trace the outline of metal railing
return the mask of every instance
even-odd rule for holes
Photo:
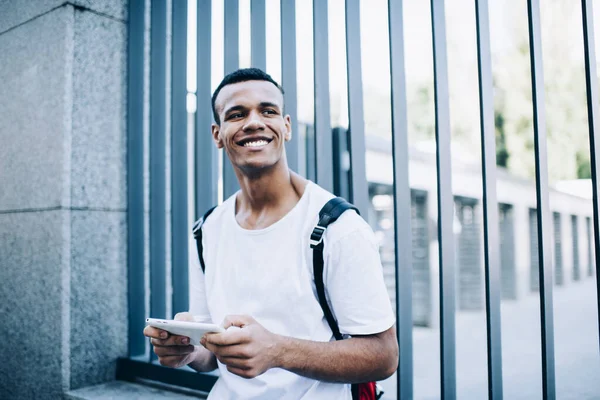
[[[130,359],[119,360],[118,375],[123,379],[143,377],[209,390],[216,379],[208,374],[201,378],[186,371],[168,371],[150,362],[148,343],[141,334],[145,316],[170,317],[167,313],[167,226],[166,171],[170,170],[170,182],[172,314],[187,309],[188,295],[187,267],[188,241],[187,187],[186,36],[187,6],[185,1],[131,0],[129,12],[129,105],[128,186]],[[413,380],[411,227],[406,85],[402,0],[388,0],[391,97],[397,327],[400,350],[396,396],[400,399],[413,399]],[[453,228],[454,198],[452,188],[450,113],[444,0],[431,0],[431,11],[434,69],[438,223],[440,279],[440,297],[441,394],[444,399],[456,399],[456,276]],[[488,392],[490,398],[501,399],[503,395],[500,308],[501,288],[495,133],[488,0],[475,0],[482,165]],[[556,398],[553,311],[553,273],[550,229],[553,223],[549,206],[545,116],[539,0],[527,0],[533,108],[536,185],[536,222],[538,250],[543,399]],[[225,161],[221,175],[217,167],[218,154],[206,129],[213,121],[210,107],[211,85],[211,1],[197,0],[197,99],[195,149],[195,218],[217,202],[218,175],[223,176],[223,194],[226,198],[236,190],[237,182],[231,166]],[[345,0],[350,166],[349,197],[361,210],[368,207],[368,189],[365,168],[365,139],[361,63],[359,0]],[[316,163],[305,168],[314,171],[316,181],[325,188],[333,191],[332,137],[330,119],[328,31],[328,1],[313,0],[314,98],[314,149],[308,149]],[[593,197],[593,231],[596,267],[600,264],[600,248],[597,153],[598,97],[591,0],[582,0],[582,12]],[[293,132],[298,132],[297,103],[295,0],[280,0],[282,84],[285,89],[286,111],[292,116]],[[239,67],[239,0],[224,0],[224,56],[225,74]],[[251,0],[251,56],[253,66],[266,69],[265,0]],[[144,168],[143,141],[149,139],[149,286],[145,276]],[[299,155],[298,141],[293,140],[287,149],[290,168],[297,170],[307,158]],[[150,29],[149,76],[144,75],[146,32]],[[149,115],[144,115],[144,80],[149,80]],[[170,132],[170,165],[166,164],[165,150]],[[167,17],[171,14],[172,40],[168,44]],[[149,136],[144,138],[144,119],[149,119]],[[148,4],[150,8],[150,28],[144,23]],[[600,293],[600,274],[596,272],[596,286]],[[149,311],[145,301],[149,291]],[[171,114],[166,112],[169,99]]]

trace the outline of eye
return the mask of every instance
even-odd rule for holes
[[[275,110],[269,109],[267,109],[262,112],[262,113],[268,115],[277,115],[277,112]]]
[[[227,120],[242,118],[244,113],[238,112],[230,114],[229,114],[226,119]]]

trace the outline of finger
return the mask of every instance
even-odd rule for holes
[[[245,337],[241,335],[228,335],[225,333],[213,333],[209,334],[206,334],[203,339],[203,343],[204,347],[209,345],[216,346],[232,346],[240,344],[246,343]]]
[[[190,354],[194,351],[194,346],[190,345],[191,346],[154,346],[153,350],[157,356],[161,357],[174,356],[184,356]]]
[[[223,357],[242,359],[249,359],[253,357],[248,351],[248,346],[244,345],[233,345],[231,346],[214,346],[214,354]]]
[[[256,375],[252,369],[244,369],[233,367],[227,367],[228,371],[243,378],[248,379],[254,378]]]
[[[195,322],[194,316],[189,312],[180,312],[175,315],[174,320],[186,321]]]
[[[237,358],[225,357],[218,357],[217,355],[217,359],[223,364],[228,367],[234,368],[242,370],[248,370],[252,368],[249,364],[248,360],[242,360]]]
[[[160,338],[165,339],[169,337],[169,333],[167,331],[150,326],[146,326],[144,329],[143,334],[148,337],[160,339]]]
[[[222,326],[226,329],[232,326],[236,326],[241,328],[254,322],[256,321],[251,317],[247,315],[229,315],[224,318],[224,319],[222,323]]]
[[[159,346],[185,346],[190,344],[190,338],[185,336],[177,335],[172,335],[166,339],[161,339],[151,338],[151,344]]]
[[[203,340],[201,342],[202,346],[206,348],[208,350],[213,353],[217,353],[219,350],[220,346],[218,346],[209,342],[207,342],[203,337]]]
[[[240,344],[248,342],[248,336],[246,332],[242,329],[233,331],[235,330],[228,331],[221,333],[209,333],[204,336],[205,343],[209,343],[213,345],[222,346],[228,346]]]

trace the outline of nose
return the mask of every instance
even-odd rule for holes
[[[245,132],[246,131],[264,130],[265,126],[259,113],[253,111],[249,114],[245,124],[243,128]]]

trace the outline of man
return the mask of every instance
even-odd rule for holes
[[[351,399],[350,383],[386,379],[397,369],[398,353],[393,314],[385,286],[376,242],[372,230],[354,211],[348,211],[327,229],[324,238],[324,281],[329,301],[342,333],[351,337],[345,340],[335,341],[316,296],[309,238],[324,204],[335,196],[288,169],[284,144],[292,137],[290,116],[283,113],[283,90],[270,76],[259,69],[240,69],[225,77],[213,94],[212,103],[215,122],[212,126],[212,134],[217,147],[224,149],[235,171],[241,190],[221,204],[206,220],[203,227],[203,255],[206,267],[204,274],[200,267],[196,246],[191,242],[190,291],[190,313],[177,314],[176,319],[190,319],[193,314],[197,321],[222,323],[223,327],[239,327],[220,334],[207,334],[201,341],[202,346],[191,346],[187,338],[149,327],[143,331],[150,338],[161,364],[173,367],[188,365],[198,371],[220,370],[220,376],[208,399]]]

